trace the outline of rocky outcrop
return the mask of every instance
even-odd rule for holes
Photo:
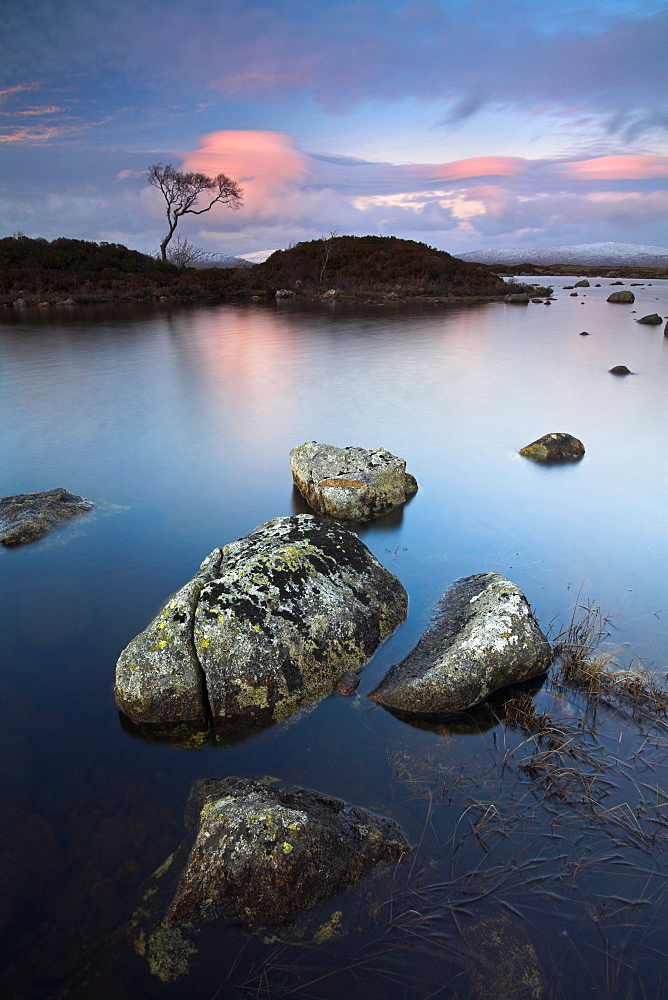
[[[614,303],[630,304],[635,302],[635,295],[631,291],[626,290],[622,291],[616,292],[610,294],[607,299],[607,302]]]
[[[585,452],[584,446],[580,440],[567,433],[555,432],[546,435],[521,448],[519,454],[534,460],[548,462],[577,461],[581,459]]]
[[[398,861],[410,848],[396,823],[317,792],[276,783],[266,784],[248,777],[205,780],[193,791],[200,803],[196,838],[166,917],[170,924],[190,924],[221,919],[235,924],[250,925],[280,922],[355,884],[370,869]]]
[[[271,520],[241,539],[209,554],[193,579],[182,588],[144,630],[125,648],[117,663],[115,693],[119,709],[134,721],[159,725],[181,723],[205,728],[209,718],[222,729],[243,722],[264,724],[283,718],[304,702],[330,693],[338,679],[348,670],[359,671],[381,642],[404,620],[407,610],[407,594],[397,578],[382,567],[361,540],[346,527],[306,514]]]
[[[624,365],[617,365],[610,369],[608,372],[618,376],[628,375],[633,373]]]
[[[662,317],[659,314],[655,313],[646,315],[641,318],[639,318],[636,322],[640,324],[651,325],[661,325],[663,321]]]
[[[289,451],[293,481],[310,506],[320,514],[351,522],[365,522],[380,516],[402,504],[417,491],[418,486],[414,477],[405,471],[406,462],[382,448],[371,450],[353,446],[342,448],[315,442],[308,442]]]
[[[369,696],[384,706],[404,713],[447,714],[470,708],[499,688],[542,674],[548,669],[552,658],[549,644],[534,617],[524,595],[511,581],[496,573],[484,573],[457,580],[446,592],[438,603],[432,622],[412,652],[400,663],[393,667]]]
[[[93,502],[80,496],[74,495],[61,488],[45,492],[10,496],[0,499],[0,543],[8,547],[29,543],[40,539],[56,526],[90,511],[95,506]]]

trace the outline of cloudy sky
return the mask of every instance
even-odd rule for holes
[[[233,177],[244,189],[244,206],[237,212],[221,207],[182,223],[179,231],[203,248],[232,254],[283,247],[300,240],[338,233],[397,235],[457,253],[492,247],[548,246],[606,241],[668,246],[667,58],[668,4],[663,0],[191,0],[3,0],[0,48],[0,235],[61,236],[120,242],[138,250],[153,250],[165,232],[161,195],[146,183],[146,167],[156,162]]]

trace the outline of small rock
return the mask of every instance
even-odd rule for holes
[[[80,496],[74,495],[62,488],[45,492],[10,496],[0,499],[0,543],[7,547],[34,542],[40,539],[56,526],[93,509],[95,503]]]
[[[614,303],[629,304],[635,301],[634,293],[627,290],[612,293],[607,297],[607,302]]]
[[[396,862],[411,851],[397,823],[317,792],[278,783],[270,784],[244,777],[206,780],[192,791],[199,800],[199,821],[196,839],[167,914],[167,923],[180,925],[219,920],[248,926],[282,922],[357,883],[369,870]]]
[[[663,321],[662,317],[656,313],[646,315],[636,321],[638,323],[648,325],[660,325]]]
[[[575,288],[582,287],[590,287],[590,283],[587,279],[583,279],[576,282],[573,287]]]
[[[576,461],[582,458],[585,452],[584,446],[580,440],[567,433],[557,432],[545,435],[521,449],[520,454],[531,459],[548,462],[559,461]]]
[[[504,301],[508,303],[515,304],[528,304],[530,300],[529,294],[525,293],[514,293],[508,295],[504,297]]]
[[[338,693],[345,696],[352,696],[359,685],[360,681],[359,675],[351,671],[345,672],[336,684],[334,690]]]
[[[393,667],[369,697],[386,707],[407,713],[440,714],[459,712],[472,707],[497,689],[544,673],[549,667],[552,657],[549,643],[539,627],[523,594],[511,581],[497,573],[483,573],[456,581],[446,592],[438,603],[432,622],[412,652],[400,663]]]
[[[279,299],[284,298],[289,298],[295,296],[296,292],[292,290],[284,289],[278,289],[275,293],[275,298]]]
[[[580,334],[580,336],[589,336],[590,334],[586,331],[582,331]]]
[[[27,304],[25,299],[23,298],[18,298],[14,300],[13,304],[15,308],[22,308],[26,307]]]
[[[615,375],[621,376],[633,373],[624,365],[618,365],[610,369],[609,372]]]
[[[578,293],[574,291],[570,293],[570,297],[578,297]]]
[[[347,521],[364,522],[372,520],[405,503],[418,489],[416,479],[405,471],[406,462],[382,448],[371,450],[353,446],[342,448],[315,442],[308,442],[290,451],[290,462],[294,483],[312,508],[321,514]]]

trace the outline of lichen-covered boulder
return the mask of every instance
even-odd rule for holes
[[[205,780],[196,790],[199,800],[199,820],[196,838],[166,917],[171,924],[188,924],[218,920],[245,925],[280,922],[355,884],[370,869],[398,861],[410,848],[396,823],[317,792],[278,783],[268,784],[244,776]]]
[[[0,499],[0,543],[7,547],[33,542],[40,539],[56,526],[90,511],[95,506],[93,502],[81,496],[73,495],[61,487],[50,491],[10,496]]]
[[[534,460],[547,462],[576,461],[580,460],[585,452],[583,442],[569,434],[560,432],[555,432],[543,436],[524,447],[520,449],[520,454]]]
[[[630,304],[635,303],[635,295],[630,291],[625,290],[612,293],[607,297],[607,302],[613,303]]]
[[[402,504],[417,491],[418,486],[414,477],[406,472],[406,462],[382,448],[371,450],[353,446],[342,448],[315,442],[308,442],[290,451],[290,463],[294,482],[310,506],[321,514],[347,521],[362,522],[371,520]]]
[[[216,550],[204,561],[197,575],[168,602],[151,624],[126,647],[117,662],[115,691],[118,708],[136,722],[158,724],[186,722],[203,727],[209,717],[222,728],[236,722],[267,723],[281,719],[307,700],[330,693],[338,679],[348,670],[359,671],[383,640],[406,618],[407,595],[398,578],[382,567],[362,541],[349,528],[305,514],[271,520],[238,541]]]
[[[460,579],[449,588],[438,603],[431,623],[414,649],[402,662],[393,667],[369,696],[386,707],[407,713],[430,714],[454,713],[471,707],[499,688],[542,674],[548,669],[552,657],[550,646],[534,617],[525,596],[509,579],[492,572]]]
[[[660,325],[663,321],[662,317],[659,314],[655,313],[653,314],[649,314],[639,318],[636,322],[640,324],[649,325]]]

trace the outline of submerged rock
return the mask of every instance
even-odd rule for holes
[[[308,699],[329,694],[345,671],[362,669],[379,644],[406,618],[407,594],[398,579],[381,565],[355,533],[340,525],[306,514],[269,520],[245,537],[210,554],[194,578],[173,597],[147,628],[128,645],[117,662],[115,694],[119,709],[136,722],[158,724],[186,722],[203,728],[210,716],[218,727],[238,722],[266,723],[283,718]]]
[[[386,707],[407,713],[442,714],[459,712],[475,705],[497,689],[545,673],[552,659],[550,646],[534,617],[525,596],[509,579],[492,572],[460,579],[449,588],[438,603],[431,623],[414,649],[402,662],[393,667],[369,697]]]
[[[582,458],[585,452],[584,446],[580,440],[567,433],[555,432],[543,436],[521,449],[519,453],[524,456],[539,461],[554,462],[563,461],[576,461]]]
[[[617,365],[610,369],[608,372],[619,376],[621,376],[633,373],[624,365]]]
[[[195,790],[199,800],[199,820],[196,838],[166,917],[172,925],[220,920],[243,925],[280,922],[353,885],[372,868],[398,861],[410,848],[396,823],[317,792],[280,784],[266,784],[250,778],[232,777],[206,780]]]
[[[47,492],[16,495],[0,499],[0,542],[7,547],[33,542],[40,539],[53,528],[94,508],[94,503],[87,499],[70,493],[61,487]]]
[[[614,303],[630,304],[635,302],[635,295],[631,291],[626,290],[622,291],[616,292],[610,294],[607,299],[607,302]]]
[[[290,451],[290,463],[294,482],[310,506],[321,514],[348,521],[369,521],[404,503],[418,488],[415,478],[405,472],[406,462],[382,448],[371,450],[352,446],[341,448],[315,442],[308,442]]]
[[[468,976],[473,1000],[542,1000],[547,996],[549,979],[544,973],[526,927],[518,922],[514,922],[505,914],[484,917],[467,930],[465,940],[476,957],[468,965]]]
[[[651,325],[659,325],[663,322],[662,318],[659,314],[655,313],[646,315],[641,318],[639,318],[636,322],[640,324]]]

